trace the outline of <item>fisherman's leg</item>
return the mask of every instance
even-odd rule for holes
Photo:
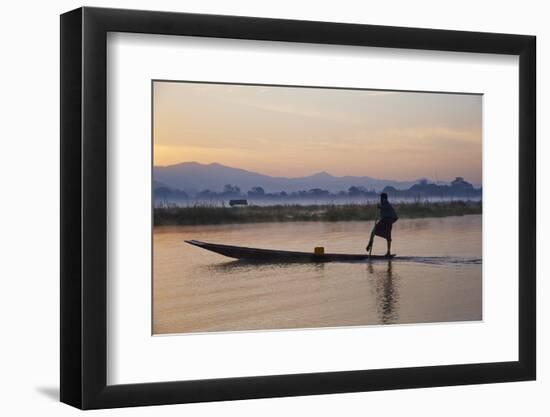
[[[370,252],[373,245],[374,239],[376,235],[375,234],[371,234],[369,241],[366,247],[366,251],[369,252]]]
[[[390,256],[391,252],[391,241],[392,241],[391,239],[387,239],[387,251],[386,256]]]
[[[374,236],[370,236],[372,237],[370,238],[368,243],[366,247],[366,251],[369,252],[370,252],[373,244],[374,238]]]

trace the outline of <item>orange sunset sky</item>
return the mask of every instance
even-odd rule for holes
[[[412,180],[424,177],[446,181],[460,175],[472,183],[482,184],[482,95],[400,92],[386,91],[234,85],[155,81],[153,86],[154,122],[154,165],[167,165],[190,161],[205,163],[217,162],[226,165],[274,176],[298,177],[324,171],[337,176],[352,175],[399,180]]]

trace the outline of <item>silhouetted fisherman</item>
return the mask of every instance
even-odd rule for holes
[[[399,219],[394,209],[388,200],[388,197],[386,193],[381,193],[380,198],[380,204],[377,206],[380,211],[380,220],[375,224],[374,229],[367,247],[366,250],[370,253],[373,243],[374,234],[387,240],[387,251],[385,256],[391,256],[391,245],[392,239],[391,235],[393,224]]]

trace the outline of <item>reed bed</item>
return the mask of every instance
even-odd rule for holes
[[[199,204],[192,206],[154,207],[154,225],[206,225],[247,223],[312,221],[325,222],[348,221],[371,221],[375,219],[377,205],[373,204],[313,205],[290,205],[223,207],[206,204]],[[461,201],[441,202],[418,201],[411,203],[398,203],[393,205],[400,218],[417,218],[459,216],[482,213],[482,201]]]

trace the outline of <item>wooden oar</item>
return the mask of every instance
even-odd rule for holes
[[[376,211],[375,218],[373,227],[371,233],[368,245],[367,246],[367,250],[369,253],[369,257],[370,257],[372,253],[373,243],[374,241],[376,224],[378,219],[378,208],[377,206]]]

